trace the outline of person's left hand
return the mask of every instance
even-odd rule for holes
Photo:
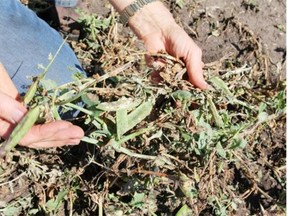
[[[45,124],[34,125],[26,135],[20,142],[19,144],[25,146],[35,148],[57,147],[67,145],[74,145],[79,144],[80,140],[84,135],[83,129],[67,121],[56,121]],[[17,124],[23,117],[27,112],[26,107],[20,102],[20,98],[17,90],[6,71],[2,64],[0,62],[0,130],[0,137],[7,139]]]
[[[65,145],[74,145],[79,144],[81,138],[83,137],[84,133],[80,127],[76,126],[69,122],[65,121],[55,121],[50,123],[44,124],[34,125],[30,130],[20,142],[19,144],[24,146],[36,148],[57,147]],[[27,110],[22,104],[13,98],[6,94],[0,91],[0,137],[7,139],[13,130],[13,129],[22,118],[26,114]]]

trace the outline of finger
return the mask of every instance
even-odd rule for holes
[[[158,37],[153,37],[153,35],[148,36],[150,37],[144,39],[144,41],[146,49],[149,53],[153,53],[155,54],[159,52],[159,51],[163,51],[166,50],[162,40]],[[160,60],[158,61],[156,61],[148,54],[144,56],[146,57],[145,58],[147,65],[151,66],[155,63],[160,65],[158,66],[162,66],[166,63]]]
[[[58,146],[60,142],[63,145],[72,144],[67,141],[75,140],[79,140],[84,136],[84,132],[83,131],[80,127],[76,126],[69,122],[65,121],[57,121],[53,122],[41,125],[35,125],[28,133],[20,142],[21,145],[26,146],[30,146],[32,145],[38,147],[43,147]]]
[[[14,124],[20,121],[27,111],[25,107],[20,103],[6,94],[1,92],[0,93],[0,118],[7,120],[9,122]]]
[[[200,48],[193,42],[192,41],[191,47],[187,55],[184,60],[185,60],[186,64],[189,81],[197,87],[201,89],[207,89],[208,87],[208,85],[205,80],[203,75],[203,71],[202,52]]]
[[[0,119],[0,137],[4,137],[2,138],[7,139],[15,126],[15,125],[11,123],[4,120]]]
[[[32,128],[24,138],[20,141],[20,145],[29,147],[34,148],[38,148],[57,147],[65,145],[75,145],[79,144],[81,138],[83,137],[84,133],[80,127],[73,125],[69,122],[60,121],[62,122],[57,122],[49,123],[49,125],[37,125]],[[0,120],[0,137],[7,139],[15,126],[12,124],[4,120]],[[53,133],[55,132],[53,128],[56,128],[57,133]]]
[[[161,82],[163,80],[161,76],[159,74],[165,65],[165,61],[164,60],[159,58],[158,60],[152,57],[148,54],[145,55],[145,60],[147,65],[154,68],[154,69],[151,74],[151,80],[152,82],[157,83]],[[161,51],[165,50],[165,48],[162,41],[158,38],[160,37],[155,37],[158,39],[153,38],[153,37],[150,37],[144,41],[146,49],[149,53],[157,54],[160,50]],[[152,38],[154,39],[152,41],[150,38]]]

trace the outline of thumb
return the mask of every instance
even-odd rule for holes
[[[25,107],[20,103],[6,94],[1,92],[0,93],[0,118],[1,118],[9,122],[14,124],[20,121],[27,111]]]
[[[151,57],[151,55],[147,54],[145,56],[146,63],[148,66],[153,68],[153,70],[151,74],[151,78],[153,82],[158,83],[162,80],[162,79],[159,74],[161,71],[163,66],[165,66],[165,61],[163,60]],[[160,51],[165,51],[165,47],[162,40],[158,37],[152,37],[152,36],[144,39],[144,42],[146,50],[151,54],[156,54]]]

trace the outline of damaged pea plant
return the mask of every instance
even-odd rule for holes
[[[59,86],[44,78],[49,70],[49,66],[35,79],[23,99],[24,103],[30,107],[29,112],[19,123],[6,141],[1,144],[1,157],[8,155],[34,124],[61,118],[58,112],[60,106],[65,112],[74,109],[78,110],[83,114],[85,119],[84,123],[88,129],[82,142],[95,145],[97,149],[109,151],[110,157],[115,158],[115,153],[140,160],[147,161],[147,165],[140,166],[150,168],[151,176],[147,180],[147,189],[157,182],[176,181],[183,197],[178,200],[180,205],[183,198],[187,199],[187,204],[183,203],[177,215],[183,215],[183,211],[190,213],[194,211],[188,207],[194,203],[199,193],[196,186],[204,175],[212,159],[216,165],[218,175],[222,172],[223,166],[230,160],[239,166],[247,166],[238,154],[253,138],[248,134],[254,134],[260,127],[283,116],[285,112],[285,91],[280,91],[273,100],[263,101],[258,104],[239,99],[245,94],[243,86],[239,86],[233,90],[218,76],[209,77],[212,88],[206,91],[201,91],[193,88],[187,81],[182,83],[182,89],[177,89],[178,83],[176,82],[168,88],[167,84],[170,78],[163,76],[164,83],[157,85],[147,85],[148,81],[135,76],[128,81],[120,75],[123,71],[131,66],[133,62],[129,62],[118,69],[95,78],[75,78],[75,81]],[[92,97],[95,93],[96,85],[108,79],[116,79],[122,89],[134,87],[135,95],[116,97],[102,103],[99,97]],[[226,198],[224,204],[216,194],[209,198],[209,201],[222,216],[230,207],[236,209],[240,201]],[[153,196],[146,192],[137,192],[136,187],[133,198],[129,204],[134,208],[145,209],[152,214],[156,211],[156,207],[149,209],[145,201],[146,197]],[[193,163],[199,163],[198,167],[194,165],[193,169],[189,161],[181,160],[181,156],[176,155],[177,150],[179,154],[183,153],[193,155]],[[163,146],[163,151],[157,150],[157,155],[150,145]],[[229,105],[235,107],[235,111],[221,108]],[[144,149],[140,152],[133,147],[134,143]],[[77,105],[80,99],[86,105],[82,106]],[[163,112],[154,113],[157,117],[151,117],[152,113],[159,110]],[[62,199],[57,202],[65,202],[65,195]],[[205,169],[199,169],[202,163]],[[162,173],[156,170],[166,170]],[[145,174],[145,170],[138,170]],[[54,57],[50,56],[52,63]],[[174,64],[179,64],[175,60]],[[135,203],[135,199],[140,199]],[[128,82],[131,86],[127,87]],[[187,169],[188,173],[183,172]],[[148,199],[156,199],[152,197]]]

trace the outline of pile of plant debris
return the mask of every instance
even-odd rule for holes
[[[166,63],[161,68],[149,67],[145,64],[145,51],[141,43],[130,31],[122,27],[117,21],[117,15],[112,8],[106,17],[82,14],[81,22],[85,24],[85,37],[75,41],[68,41],[90,75],[87,79],[79,76],[72,82],[59,87],[49,80],[41,80],[31,103],[38,103],[45,100],[50,106],[53,100],[56,105],[62,107],[62,111],[74,109],[80,110],[78,117],[71,120],[76,124],[81,125],[86,132],[82,142],[79,146],[37,150],[18,147],[7,155],[1,164],[0,177],[0,215],[118,215],[284,215],[286,198],[286,158],[285,134],[286,126],[286,87],[284,79],[279,79],[276,84],[271,82],[268,76],[270,63],[259,41],[249,29],[242,26],[233,19],[226,23],[226,28],[233,28],[245,42],[254,48],[246,55],[250,58],[225,57],[204,66],[205,78],[212,88],[204,91],[194,88],[185,75],[186,70],[182,61],[162,52],[153,54],[153,58]],[[153,82],[150,74],[157,69],[162,82]],[[79,106],[79,100],[85,105]]]

